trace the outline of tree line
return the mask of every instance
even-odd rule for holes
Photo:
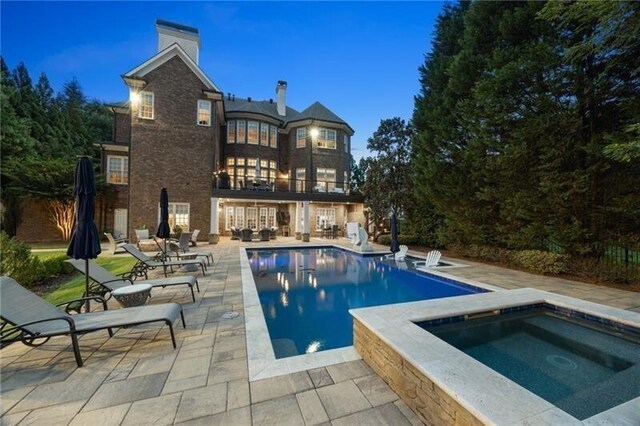
[[[388,175],[389,167],[379,167],[387,156],[375,148],[380,135],[369,138],[369,146],[378,154],[359,163],[357,170],[362,176],[356,186],[382,188],[382,193],[404,188],[401,198],[408,233],[421,236],[423,244],[433,246],[476,245],[518,250],[533,249],[548,250],[551,245],[570,255],[601,257],[608,246],[640,247],[640,31],[640,2],[469,2],[446,3],[437,21],[431,48],[419,70],[421,91],[416,95],[413,118],[403,132],[411,131],[408,178],[394,187]],[[374,209],[387,215],[391,211],[390,197],[381,198],[373,192],[365,191],[365,197],[387,200]],[[389,127],[389,120],[383,120],[379,131]]]
[[[110,112],[104,104],[96,100],[88,100],[76,78],[66,82],[59,94],[54,91],[45,73],[41,74],[34,85],[25,64],[19,63],[13,71],[9,70],[4,60],[0,58],[1,87],[0,112],[0,150],[2,156],[0,200],[2,204],[2,230],[14,237],[22,215],[27,213],[20,211],[19,198],[31,197],[45,200],[53,219],[64,238],[69,233],[73,220],[71,195],[76,159],[78,155],[96,155],[93,142],[111,140],[112,121]]]

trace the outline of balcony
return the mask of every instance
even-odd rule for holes
[[[350,190],[348,186],[345,188],[344,182],[340,181],[309,180],[281,178],[256,180],[250,177],[246,179],[238,179],[235,183],[228,178],[215,176],[213,180],[213,196],[223,198],[298,201],[341,202],[361,203],[365,200],[361,193]]]

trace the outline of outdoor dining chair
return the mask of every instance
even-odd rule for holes
[[[70,336],[77,366],[82,368],[83,364],[78,341],[78,335],[107,329],[110,337],[114,336],[112,328],[126,327],[157,322],[162,322],[168,326],[171,336],[173,347],[177,348],[173,327],[176,319],[181,318],[183,326],[186,327],[181,305],[174,303],[151,305],[113,310],[109,310],[106,301],[98,296],[89,297],[63,303],[57,306],[64,306],[77,301],[94,300],[101,302],[104,310],[81,314],[71,315],[60,310],[55,306],[25,288],[8,276],[1,276],[0,281],[0,290],[2,294],[0,301],[0,318],[4,322],[0,329],[0,348],[11,343],[21,341],[30,346],[38,346],[45,343],[50,337],[68,335]]]

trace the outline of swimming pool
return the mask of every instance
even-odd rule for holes
[[[465,295],[482,292],[486,290],[408,270],[398,269],[393,262],[383,261],[380,256],[364,256],[334,247],[318,247],[312,248],[280,249],[247,249],[246,251],[276,359],[349,346],[353,344],[352,320],[348,309]]]

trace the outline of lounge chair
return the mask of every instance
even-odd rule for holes
[[[113,255],[117,254],[126,253],[126,251],[122,250],[118,250],[118,244],[127,243],[128,243],[128,239],[122,238],[117,239],[110,233],[104,233],[104,234],[107,238],[109,244],[108,249],[109,254]]]
[[[245,228],[241,230],[241,241],[246,242],[251,242],[253,237],[253,232],[252,230],[248,228]]]
[[[151,305],[113,310],[109,310],[104,299],[97,296],[90,297],[64,303],[57,306],[63,306],[73,302],[89,300],[96,300],[102,302],[104,310],[83,314],[69,315],[25,288],[9,277],[4,276],[0,278],[0,288],[2,295],[0,299],[0,318],[5,322],[0,329],[0,347],[19,341],[31,346],[38,346],[54,336],[70,335],[76,362],[80,368],[83,364],[77,337],[83,334],[108,329],[109,336],[113,336],[112,328],[126,327],[155,322],[164,322],[169,328],[173,345],[176,349],[176,342],[172,324],[180,317],[184,327],[185,323],[181,305],[174,303]],[[35,342],[41,338],[46,340]]]
[[[192,234],[189,243],[190,246],[197,246],[197,239],[199,235],[200,231],[199,229],[195,229]]]
[[[200,292],[198,282],[195,276],[189,275],[177,276],[165,278],[139,281],[134,281],[128,278],[116,276],[98,264],[94,261],[90,260],[88,274],[90,279],[102,287],[106,292],[111,293],[113,290],[135,284],[148,284],[154,287],[161,287],[163,288],[178,285],[188,285],[191,291],[193,302],[195,302],[194,285],[199,293]],[[68,259],[67,261],[76,269],[85,275],[85,261],[81,259]]]
[[[174,250],[178,259],[182,254],[182,256],[187,255],[193,256],[194,255],[198,258],[202,258],[206,259],[208,266],[213,262],[213,254],[210,252],[197,252],[191,251],[189,245],[191,238],[191,233],[182,233],[177,243],[177,250]]]
[[[394,258],[396,262],[397,261],[404,261],[407,255],[408,249],[409,248],[405,245],[400,245],[399,247],[399,251],[385,256],[385,258]]]
[[[368,244],[368,234],[362,227],[358,228],[353,248],[361,252],[369,252],[373,251],[372,247]]]
[[[424,261],[418,261],[414,262],[414,266],[418,267],[418,269],[427,268],[433,267],[438,265],[441,257],[441,252],[436,250],[428,252]]]
[[[147,269],[154,269],[158,267],[162,267],[166,278],[167,274],[167,268],[171,268],[172,272],[174,266],[179,267],[187,265],[196,265],[201,267],[203,275],[205,275],[206,263],[203,259],[186,259],[166,261],[162,261],[156,260],[148,256],[139,250],[132,244],[123,244],[122,247],[139,261],[136,265],[138,267],[145,271],[145,278]]]
[[[260,239],[260,241],[270,241],[271,230],[268,228],[264,228],[259,231]]]

